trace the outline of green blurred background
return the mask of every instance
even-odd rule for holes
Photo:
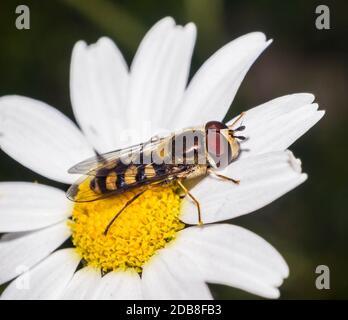
[[[327,1],[225,0],[171,0],[167,1],[143,0],[126,1],[96,0],[26,1],[0,0],[0,95],[19,94],[42,100],[58,108],[72,118],[72,113],[69,98],[69,69],[71,50],[77,40],[83,39],[90,43],[105,35],[115,40],[130,63],[140,40],[148,28],[163,16],[172,15],[179,24],[194,21],[198,27],[198,37],[191,72],[191,76],[211,53],[227,42],[242,34],[257,30],[265,32],[268,38],[273,38],[274,42],[259,59],[248,73],[233,104],[233,114],[285,94],[297,92],[311,92],[315,94],[320,106],[328,112],[321,122],[290,148],[303,160],[303,168],[310,176],[305,184],[258,212],[233,220],[237,224],[252,230],[271,242],[284,256],[290,267],[290,276],[281,288],[282,299],[348,299],[348,257],[347,242],[348,220],[347,204],[348,199],[347,174],[347,136],[348,42],[348,3],[344,1]],[[0,151],[0,181],[16,180],[35,181],[52,184],[62,188],[66,186],[53,183],[21,166]],[[21,4],[29,5],[31,12],[31,30],[17,30],[15,26],[15,7]],[[317,30],[315,26],[315,7],[320,4],[328,5],[331,12],[331,30]],[[322,264],[329,266],[331,273],[331,290],[316,290],[315,285],[315,267]],[[213,295],[219,299],[241,298],[253,299],[257,297],[232,288],[212,284]]]

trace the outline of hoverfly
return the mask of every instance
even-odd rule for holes
[[[211,121],[200,127],[189,128],[161,138],[157,137],[151,139],[147,142],[95,156],[79,163],[68,170],[69,173],[84,175],[67,190],[67,197],[74,202],[86,202],[93,201],[141,187],[145,187],[124,205],[121,210],[117,212],[106,228],[104,234],[106,235],[116,218],[130,205],[153,185],[165,184],[176,181],[185,194],[196,204],[198,215],[198,223],[202,224],[200,205],[198,201],[189,191],[182,182],[187,179],[206,176],[211,174],[239,185],[239,180],[224,176],[216,172],[219,169],[223,169],[236,159],[240,153],[240,140],[245,140],[244,136],[235,135],[236,132],[244,130],[245,126],[241,125],[237,129],[232,129],[243,116],[242,112],[230,126],[218,121]],[[79,186],[86,182],[90,184],[87,191],[79,190]]]

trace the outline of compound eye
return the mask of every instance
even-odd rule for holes
[[[210,121],[206,123],[205,128],[206,131],[210,129],[215,129],[217,131],[224,129],[228,129],[228,127],[224,123],[217,121]]]
[[[226,140],[224,136],[221,134],[221,130],[229,129],[228,128],[224,123],[217,121],[211,121],[205,124],[205,126],[207,138],[207,147],[209,154],[210,154],[215,157],[220,157],[225,154],[227,150],[227,146],[225,144]]]
[[[207,140],[207,150],[212,162],[211,164],[220,169],[227,167],[232,161],[232,152],[231,147],[229,141],[230,141],[229,130],[228,126],[221,122],[217,121],[211,121],[206,123],[205,127]]]
[[[224,154],[226,150],[225,141],[224,137],[221,135],[220,131],[218,131],[214,129],[209,129],[207,133],[207,145],[208,153],[215,157],[220,157]]]

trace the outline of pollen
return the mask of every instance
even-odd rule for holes
[[[176,185],[167,185],[165,186],[156,186],[149,188],[123,211],[117,218],[105,236],[104,232],[109,223],[125,204],[143,189],[138,189],[114,196],[91,202],[78,202],[74,204],[72,219],[68,222],[72,232],[72,241],[78,252],[86,264],[100,269],[104,272],[120,269],[134,269],[140,273],[144,264],[158,250],[164,247],[175,238],[177,232],[185,227],[179,219],[181,199]],[[86,183],[79,186],[81,192],[90,186]]]

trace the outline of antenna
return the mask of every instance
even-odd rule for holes
[[[230,128],[228,129],[232,129],[235,124],[245,115],[245,112],[242,112],[232,124],[228,126]]]

